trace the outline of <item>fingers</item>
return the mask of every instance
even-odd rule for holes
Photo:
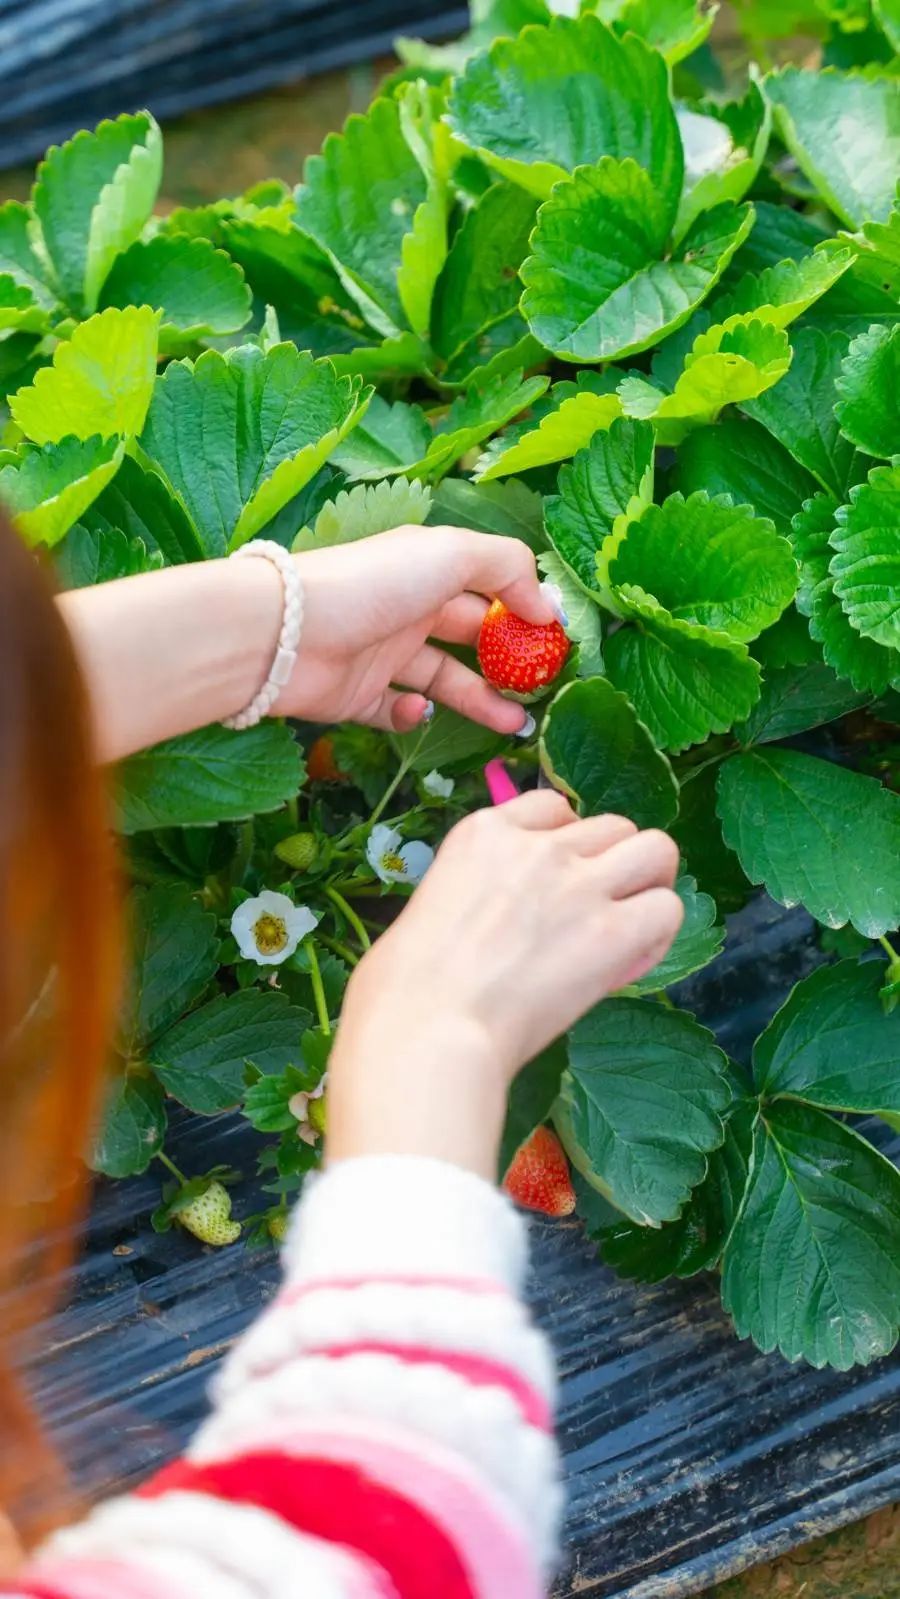
[[[520,705],[503,697],[475,672],[434,646],[425,645],[403,669],[403,681],[411,689],[416,689],[428,697],[450,707],[469,719],[501,733],[511,734],[520,731],[526,721],[526,713]]]
[[[449,643],[476,646],[482,622],[488,608],[488,601],[481,596],[471,593],[464,593],[447,603],[440,612],[431,631],[434,637]]]
[[[616,906],[616,950],[621,962],[616,987],[624,987],[636,981],[654,968],[667,954],[683,922],[685,908],[677,895],[668,887],[655,887],[635,895]]]
[[[528,621],[546,625],[556,620],[556,613],[550,601],[541,591],[534,555],[523,542],[515,538],[484,534],[457,529],[434,529],[431,538],[439,531],[455,535],[459,553],[461,582],[459,587],[490,597],[499,597],[511,609]]]
[[[356,717],[360,723],[386,731],[401,733],[411,732],[427,718],[430,701],[423,694],[405,692],[388,687],[375,705],[367,708],[366,713]]]
[[[563,794],[551,789],[533,789],[506,803],[499,814],[504,822],[509,822],[527,831],[543,831],[555,829],[577,823],[577,817],[568,799]]]
[[[599,858],[597,868],[604,891],[613,899],[624,899],[656,887],[670,888],[675,880],[679,863],[679,852],[675,842],[666,834],[654,828],[634,835],[611,846]]]
[[[616,844],[634,836],[638,831],[636,825],[631,819],[611,813],[581,820],[571,842],[579,854],[586,857],[599,855]]]

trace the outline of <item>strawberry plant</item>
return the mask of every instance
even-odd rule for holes
[[[526,540],[564,597],[568,644],[553,632],[550,664],[510,665],[516,627],[484,643],[485,670],[519,673],[537,725],[533,742],[512,746],[440,709],[424,732],[393,738],[350,727],[317,733],[272,721],[242,734],[210,727],[126,760],[116,778],[118,818],[131,880],[132,977],[117,1044],[122,1063],[93,1162],[118,1177],[162,1159],[171,1105],[206,1116],[238,1107],[263,1137],[260,1164],[273,1205],[252,1219],[254,1239],[283,1235],[285,1198],[319,1156],[329,1046],[348,972],[378,930],[382,894],[407,894],[449,823],[484,798],[481,767],[505,753],[522,781],[539,768],[588,814],[616,810],[674,831],[683,855],[684,929],[658,970],[602,1005],[521,1074],[512,1093],[502,1164],[528,1173],[535,1129],[553,1123],[605,1260],[645,1281],[715,1269],[737,1332],[786,1357],[847,1368],[890,1351],[900,1331],[900,1175],[861,1116],[900,1126],[900,799],[891,786],[900,702],[900,209],[900,26],[888,0],[792,3],[787,41],[781,7],[741,3],[730,14],[746,36],[745,65],[727,83],[708,39],[715,9],[694,0],[478,0],[467,36],[440,49],[402,40],[403,68],[307,162],[295,192],[276,181],[210,205],[154,216],[163,143],[149,114],[120,117],[47,153],[29,203],[0,206],[0,370],[6,407],[0,490],[28,543],[48,550],[64,586],[224,554],[262,533],[302,551],[401,524],[455,523]],[[839,959],[802,980],[756,1041],[751,1062],[734,1063],[667,991],[714,960],[727,936],[722,917],[763,888],[779,906],[804,906]],[[236,1234],[222,1173],[172,1173],[157,1220],[223,1244]]]

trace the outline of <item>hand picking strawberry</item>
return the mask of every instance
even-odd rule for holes
[[[500,599],[495,599],[484,617],[478,639],[478,659],[485,677],[496,689],[528,697],[543,689],[558,676],[569,654],[569,641],[559,620],[543,625],[532,623],[515,614]]]

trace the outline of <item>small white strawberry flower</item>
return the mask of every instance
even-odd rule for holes
[[[387,883],[393,882],[418,884],[434,860],[434,850],[422,841],[412,841],[403,845],[401,832],[383,823],[379,823],[371,831],[366,847],[366,853],[369,864],[381,881]]]
[[[442,775],[436,768],[422,778],[422,787],[427,795],[432,797],[444,799],[449,799],[455,789],[455,783],[453,779]]]
[[[300,943],[316,926],[319,919],[307,906],[296,906],[286,894],[264,889],[258,896],[244,901],[235,911],[231,920],[231,931],[243,957],[263,965],[279,965],[294,952]]]
[[[299,1091],[292,1096],[288,1102],[288,1109],[298,1122],[298,1138],[313,1147],[320,1137],[319,1131],[312,1123],[309,1112],[310,1102],[321,1099],[326,1090],[328,1074],[326,1070],[317,1086],[312,1091]]]

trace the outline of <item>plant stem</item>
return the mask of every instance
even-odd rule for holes
[[[342,914],[355,933],[363,950],[367,950],[372,946],[364,923],[344,897],[339,890],[330,885],[325,890],[327,896]]]
[[[378,821],[390,800],[401,784],[418,752],[427,729],[423,729],[415,745],[402,759],[397,772],[385,790],[370,816],[367,824],[370,828]]]
[[[182,1186],[186,1185],[188,1180],[165,1152],[163,1149],[157,1151],[156,1157],[170,1172]]]
[[[892,964],[900,963],[900,957],[888,938],[884,935],[878,935],[878,941],[886,952]]]
[[[316,947],[312,938],[306,938],[303,946],[306,950],[310,965],[310,976],[320,1029],[326,1037],[330,1037],[332,1031]]]
[[[665,1007],[672,1010],[676,1008],[671,998],[665,990],[659,990],[654,993],[653,998],[659,1003]]]
[[[345,943],[335,938],[320,932],[318,936],[319,942],[353,967],[358,965],[360,957]]]

